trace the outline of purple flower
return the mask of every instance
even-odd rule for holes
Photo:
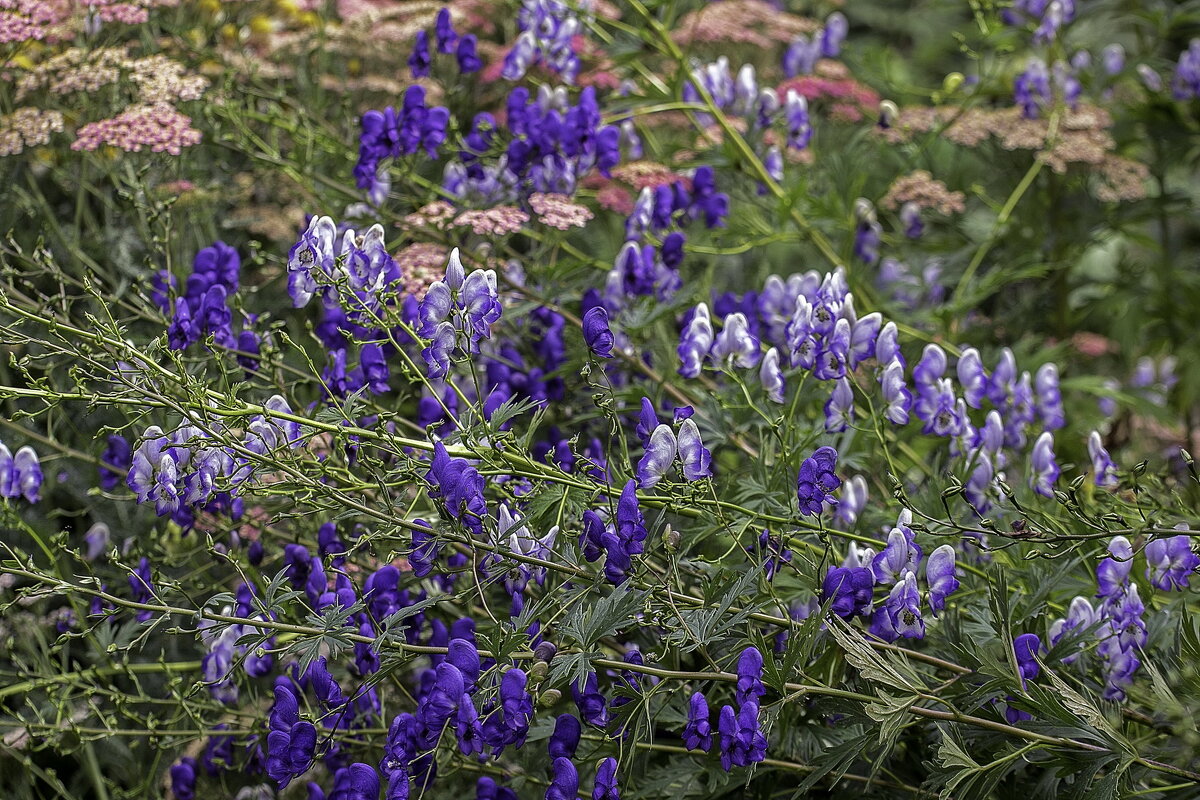
[[[437,13],[435,24],[435,36],[437,53],[450,54],[458,37],[454,30],[450,10],[444,7]]]
[[[151,566],[148,558],[142,556],[135,571],[127,577],[134,601],[139,603],[148,604],[155,600],[152,579]],[[137,615],[138,622],[144,622],[152,618],[153,612],[146,610],[140,610]]]
[[[296,721],[287,730],[273,729],[268,733],[266,774],[276,782],[281,791],[287,787],[291,780],[307,771],[311,765],[313,760],[317,737],[316,729],[312,723],[305,721]]]
[[[1062,404],[1062,397],[1059,387],[1059,378],[1057,368],[1053,363],[1047,362],[1037,370],[1034,380],[1035,406],[1038,414],[1042,420],[1046,430],[1055,430],[1065,426],[1065,416]]]
[[[696,692],[691,695],[689,702],[688,720],[683,731],[682,738],[688,751],[697,750],[708,752],[711,746],[711,739],[710,710],[705,696],[700,692]]]
[[[671,427],[665,424],[659,424],[652,433],[646,446],[644,454],[637,466],[638,485],[645,489],[651,488],[659,482],[671,467],[678,450],[677,438]]]
[[[1096,625],[1099,619],[1096,611],[1088,600],[1083,597],[1076,597],[1071,601],[1066,618],[1057,620],[1051,625],[1049,633],[1051,647],[1056,646],[1068,633],[1075,631],[1076,636],[1087,631]],[[1079,642],[1075,652],[1062,658],[1064,664],[1074,663],[1078,658],[1078,650],[1083,647],[1083,642]]]
[[[1049,431],[1045,431],[1039,436],[1034,445],[1031,457],[1031,466],[1033,474],[1031,480],[1032,485],[1037,493],[1050,498],[1054,497],[1053,486],[1061,471],[1055,459],[1053,447],[1053,436]]]
[[[570,759],[564,757],[554,758],[552,765],[552,780],[545,794],[545,800],[577,800],[579,784],[578,772]]]
[[[929,590],[929,606],[935,612],[941,611],[945,606],[945,599],[959,588],[960,583],[956,577],[955,558],[955,551],[951,545],[942,545],[931,552],[925,563],[925,575]]]
[[[711,476],[711,453],[703,444],[698,427],[693,419],[687,418],[680,424],[677,440],[678,453],[683,467],[683,474],[686,481],[693,482]]]
[[[110,466],[127,473],[132,463],[132,449],[126,438],[119,434],[112,434],[107,437],[107,445],[101,456],[102,465],[100,467],[100,487],[106,491],[113,491],[120,481],[120,474],[108,468]]]
[[[1130,542],[1124,536],[1118,536],[1113,538],[1108,547],[1109,557],[1101,561],[1096,570],[1099,597],[1114,599],[1119,597],[1127,583],[1133,564],[1133,551]]]
[[[679,374],[687,379],[699,377],[704,361],[713,347],[714,333],[707,305],[702,303],[697,306],[691,319],[684,330],[677,350],[681,363]]]
[[[578,709],[580,718],[588,724],[602,728],[606,727],[608,723],[608,706],[605,696],[598,690],[598,678],[595,672],[590,672],[581,687],[577,681],[571,683],[572,695]]]
[[[905,382],[903,364],[898,360],[893,358],[879,375],[883,398],[887,404],[883,414],[892,424],[903,425],[907,423],[913,403],[912,395]]]
[[[977,409],[981,408],[982,400],[986,397],[989,385],[985,370],[979,352],[974,348],[968,347],[963,350],[958,360],[956,368],[958,380],[962,387],[964,399],[968,406]]]
[[[848,357],[848,365],[852,369],[875,355],[879,336],[882,326],[882,315],[878,312],[873,312],[853,322],[850,339]]]
[[[885,641],[891,642],[901,638],[924,638],[925,626],[920,610],[920,599],[915,574],[909,571],[904,577],[896,582],[884,603],[874,611],[870,631]]]
[[[429,345],[422,351],[422,355],[429,368],[429,377],[433,379],[442,379],[448,374],[451,364],[451,354],[454,350],[456,335],[454,326],[449,322],[443,322],[438,324],[434,331]]]
[[[793,89],[789,89],[784,102],[784,114],[787,131],[787,146],[799,150],[804,149],[812,138],[812,129],[809,118],[807,100]]]
[[[380,787],[378,772],[368,764],[360,763],[354,763],[349,766],[337,770],[334,776],[333,787],[327,800],[377,800]]]
[[[761,363],[759,373],[760,381],[767,396],[772,402],[783,404],[785,400],[786,387],[785,380],[780,364],[780,357],[777,348],[771,347],[765,354]]]
[[[592,800],[620,800],[617,776],[618,761],[611,756],[602,761],[597,770],[592,796]]]
[[[756,648],[752,646],[744,649],[740,655],[737,664],[737,672],[738,678],[735,690],[735,700],[739,705],[749,701],[754,701],[766,693],[766,689],[761,680],[763,669],[763,658],[761,652]]]
[[[866,503],[868,494],[866,481],[863,476],[859,475],[851,478],[844,482],[842,492],[838,503],[835,509],[835,518],[841,523],[849,527],[855,524]]]
[[[593,354],[601,358],[611,358],[615,339],[609,325],[609,319],[607,311],[603,306],[597,305],[588,310],[584,315],[582,322],[585,342]]]
[[[195,796],[195,788],[197,777],[197,763],[195,757],[185,756],[170,768],[169,772],[171,784],[171,791],[177,800],[193,800]]]
[[[548,743],[548,752],[551,759],[564,758],[570,758],[574,756],[580,740],[581,732],[581,726],[579,720],[572,714],[561,714],[556,720],[554,728]]]
[[[1148,566],[1146,573],[1147,577],[1156,588],[1166,591],[1174,589],[1183,590],[1188,587],[1189,577],[1200,565],[1200,558],[1192,551],[1189,536],[1184,535],[1154,539],[1145,545],[1145,553]]]
[[[915,574],[922,555],[921,548],[917,545],[909,533],[899,527],[893,527],[890,532],[885,548],[873,558],[871,567],[877,582],[884,584],[892,584],[909,574]]]
[[[1028,119],[1037,119],[1042,108],[1049,105],[1052,100],[1050,84],[1050,76],[1044,61],[1037,58],[1029,58],[1026,70],[1018,74],[1014,81],[1014,99],[1017,105],[1021,107],[1023,116]]]
[[[432,62],[428,41],[428,34],[423,30],[419,30],[415,37],[413,50],[407,62],[413,78],[427,77],[430,73],[430,69]]]
[[[833,471],[836,466],[837,452],[832,447],[824,446],[819,448],[802,463],[798,476],[797,491],[801,515],[818,516],[823,509],[823,505],[833,491],[841,486],[841,481]]]
[[[862,567],[831,567],[823,581],[820,596],[821,604],[830,603],[830,611],[840,617],[847,618],[858,615],[867,615],[871,609],[875,579],[870,569]]]
[[[1087,447],[1095,478],[1095,485],[1102,488],[1110,488],[1119,484],[1116,467],[1108,452],[1103,446],[1100,434],[1092,430],[1087,441]]]
[[[729,772],[733,766],[745,767],[765,759],[767,746],[767,742],[759,727],[758,718],[758,704],[753,701],[747,701],[735,712],[732,706],[727,705],[722,707],[719,717],[718,729],[720,736],[721,759],[722,767]]]
[[[1040,673],[1040,666],[1037,659],[1041,646],[1040,638],[1034,633],[1018,635],[1014,640],[1013,646],[1018,670],[1024,687],[1026,680],[1034,680]]]
[[[853,394],[850,382],[843,376],[836,381],[830,397],[824,405],[825,419],[825,429],[827,433],[839,433],[845,431],[854,418]]]
[[[725,318],[723,327],[713,343],[711,353],[715,361],[725,367],[736,366],[743,368],[752,368],[758,365],[761,356],[759,339],[750,331],[746,316],[740,312],[735,312]]]

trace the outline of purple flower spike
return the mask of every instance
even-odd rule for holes
[[[644,454],[637,466],[638,485],[646,490],[656,485],[670,468],[675,458],[678,448],[675,434],[668,425],[660,424],[652,433]]]

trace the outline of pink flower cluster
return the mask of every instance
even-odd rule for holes
[[[565,231],[573,227],[583,228],[593,217],[592,211],[584,206],[571,202],[568,196],[560,194],[534,193],[529,198],[530,207],[538,216],[540,222],[550,227]]]
[[[116,117],[88,124],[79,129],[71,149],[94,151],[102,145],[112,146],[128,152],[137,152],[145,149],[179,155],[184,147],[198,144],[201,138],[200,132],[190,127],[191,119],[164,102],[159,104],[131,106]]]
[[[18,154],[29,148],[46,144],[50,139],[51,133],[63,131],[63,115],[58,111],[33,108],[21,108],[8,115],[0,116],[0,157]]]
[[[53,29],[64,21],[69,13],[69,4],[52,0],[0,0],[0,44],[24,42],[52,38]]]
[[[469,226],[475,234],[497,236],[504,235],[518,231],[529,219],[528,214],[513,206],[498,206],[490,209],[466,211],[459,215],[455,220],[456,225]]]

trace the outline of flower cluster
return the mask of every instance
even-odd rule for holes
[[[30,503],[37,503],[40,498],[40,492],[44,477],[39,458],[31,446],[22,446],[14,454],[0,441],[0,497],[11,499],[23,498]]]

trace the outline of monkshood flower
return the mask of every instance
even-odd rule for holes
[[[912,394],[907,387],[904,377],[904,365],[897,359],[893,358],[882,371],[879,379],[884,400],[887,404],[884,410],[884,415],[892,424],[903,425],[909,421],[909,413],[913,404]]]
[[[851,325],[845,317],[837,318],[831,329],[822,340],[817,354],[814,375],[818,380],[837,380],[845,377],[851,341]],[[823,306],[817,310],[825,311]]]
[[[678,449],[677,437],[670,426],[660,423],[651,434],[643,456],[637,466],[638,483],[643,488],[651,488],[659,482],[673,463]]]
[[[766,693],[766,688],[762,683],[763,657],[760,651],[752,646],[744,649],[739,656],[736,670],[738,677],[735,689],[735,700],[739,705],[751,701],[755,702]]]
[[[1171,87],[1173,97],[1178,100],[1194,99],[1200,96],[1200,39],[1191,39],[1188,48],[1181,53],[1172,79]]]
[[[476,786],[476,800],[518,800],[517,794],[511,789],[507,787],[498,786],[493,778],[488,776],[484,776],[478,779]],[[396,798],[388,797],[388,800],[403,800],[403,798]]]
[[[1038,661],[1038,655],[1041,648],[1040,638],[1034,633],[1018,635],[1014,640],[1013,647],[1018,670],[1023,687],[1026,681],[1036,679],[1040,673],[1040,665]]]
[[[482,69],[483,63],[477,53],[477,37],[473,34],[466,34],[459,40],[456,51],[456,58],[460,72],[465,75],[477,72]]]
[[[427,77],[430,73],[432,62],[429,50],[428,35],[425,30],[420,30],[415,34],[414,48],[407,62],[413,78]]]
[[[780,356],[777,348],[771,347],[763,357],[759,370],[760,381],[767,396],[772,402],[783,404],[785,400],[786,382],[780,364]]]
[[[907,202],[902,205],[899,211],[899,218],[904,230],[905,236],[910,239],[918,239],[924,234],[924,224],[922,220],[920,206],[914,202]]]
[[[920,597],[915,574],[909,571],[904,577],[896,582],[884,603],[875,609],[870,627],[870,632],[887,642],[893,642],[900,638],[924,638],[925,626],[920,609]]]
[[[864,616],[871,613],[875,577],[871,570],[864,567],[831,567],[823,580],[819,600],[822,605],[829,603],[830,611],[840,617]]]
[[[1021,108],[1023,116],[1028,119],[1037,119],[1042,109],[1050,105],[1052,98],[1050,83],[1050,74],[1044,61],[1035,57],[1029,59],[1025,70],[1017,75],[1014,81],[1014,101]]]
[[[1189,577],[1200,565],[1200,558],[1192,551],[1189,536],[1182,534],[1172,537],[1155,539],[1146,544],[1145,553],[1148,565],[1146,574],[1152,585],[1161,590],[1168,591],[1174,589],[1183,590],[1188,587]]]
[[[956,372],[964,400],[969,407],[979,409],[987,395],[989,384],[979,351],[972,347],[967,347],[962,350],[956,365]]]
[[[594,356],[601,358],[612,358],[612,351],[615,340],[612,330],[610,329],[608,312],[603,306],[597,305],[588,310],[585,314],[582,321],[585,342]]]
[[[698,427],[693,419],[687,418],[679,426],[679,431],[677,439],[679,456],[685,481],[693,482],[711,476],[711,453],[703,444]]]
[[[1073,631],[1077,632],[1076,636],[1091,629],[1100,621],[1100,617],[1086,597],[1075,597],[1069,606],[1067,616],[1052,623],[1049,632],[1050,646],[1055,646],[1065,637]],[[1064,664],[1070,664],[1076,662],[1084,643],[1080,640],[1075,653],[1065,656],[1061,659]]]
[[[573,763],[567,758],[561,757],[555,759],[552,763],[552,778],[545,794],[545,800],[577,800],[579,787],[579,779],[577,770]]]
[[[891,529],[885,548],[875,556],[871,563],[871,568],[877,582],[881,584],[892,584],[911,574],[915,575],[922,556],[922,550],[909,530],[898,526]]]
[[[567,84],[573,84],[580,68],[580,61],[574,47],[574,37],[584,32],[584,24],[572,7],[558,0],[523,0],[517,19],[521,33],[505,59],[501,76],[506,80],[517,81],[533,66],[541,63],[554,72]],[[588,15],[591,11],[591,3],[586,1],[575,6]]]
[[[710,750],[712,742],[712,733],[710,721],[710,709],[705,695],[700,692],[696,692],[691,695],[689,702],[688,720],[681,735],[686,748],[690,751],[699,750],[706,752]]]
[[[765,759],[768,744],[766,738],[760,730],[758,717],[759,707],[757,702],[751,701],[744,702],[736,712],[732,706],[723,706],[719,715],[718,724],[722,768],[728,772],[735,766],[746,767]]]
[[[0,497],[12,499],[22,497],[29,503],[36,503],[40,498],[40,491],[44,478],[39,459],[34,450],[28,446],[20,447],[13,456],[4,444],[0,442]]]
[[[1057,368],[1053,363],[1047,362],[1038,369],[1034,379],[1035,407],[1047,430],[1053,430],[1063,427],[1065,423],[1065,414],[1063,409]]]
[[[854,369],[875,355],[879,336],[882,328],[882,315],[878,312],[874,312],[854,321],[851,325],[851,332],[848,356],[848,365],[850,369]],[[843,313],[847,310],[844,304]]]
[[[713,343],[711,354],[716,363],[726,369],[735,366],[748,369],[757,366],[761,357],[759,340],[750,330],[746,315],[736,311],[725,318],[723,327]]]
[[[681,365],[678,371],[680,375],[686,378],[697,378],[701,373],[703,364],[713,346],[715,340],[713,328],[707,303],[700,303],[696,307],[690,321],[683,331],[677,351],[680,359]]]
[[[587,724],[601,728],[605,728],[608,723],[608,702],[598,688],[598,678],[595,672],[590,672],[581,687],[577,681],[573,681],[571,687],[572,695],[578,709],[580,719]]]
[[[978,515],[982,518],[990,509],[992,504],[989,498],[995,476],[992,456],[982,448],[969,457],[974,460],[974,467],[964,485],[964,497]]]
[[[617,777],[618,761],[611,756],[603,760],[597,769],[592,796],[592,800],[620,800]]]
[[[1118,597],[1125,591],[1133,565],[1133,549],[1128,539],[1122,536],[1115,536],[1107,548],[1110,556],[1102,560],[1096,570],[1098,586],[1098,597],[1105,598],[1106,603]]]
[[[360,763],[354,763],[346,767],[340,768],[334,773],[333,786],[327,800],[376,800],[379,794],[380,786],[379,776],[375,769],[368,764]]]
[[[120,482],[122,472],[127,473],[132,463],[132,449],[127,439],[119,434],[110,434],[107,438],[107,445],[101,456],[100,477],[99,481],[102,489],[110,492],[114,490]],[[4,457],[0,454],[0,464]],[[113,467],[120,472],[109,469]]]
[[[1053,485],[1061,473],[1060,469],[1056,461],[1053,446],[1053,435],[1047,430],[1041,434],[1035,442],[1031,456],[1031,484],[1037,493],[1050,498],[1054,496]]]
[[[434,445],[434,455],[425,478],[431,485],[430,496],[443,502],[448,514],[461,522],[476,535],[483,535],[482,520],[488,516],[484,495],[484,479],[465,458],[450,457],[441,441]]]
[[[856,522],[866,503],[868,495],[868,491],[865,478],[860,475],[856,475],[844,482],[840,498],[835,508],[835,519],[840,523],[851,528]]]
[[[784,116],[786,123],[787,137],[786,141],[789,147],[799,150],[804,149],[811,140],[813,133],[809,118],[807,100],[793,89],[788,89],[784,105]]]
[[[267,738],[267,755],[266,774],[283,790],[296,777],[307,771],[313,762],[317,738],[315,726],[310,722],[299,719],[299,702],[293,690],[286,684],[276,683],[274,690],[275,701],[270,713],[270,731]]]
[[[177,800],[194,800],[197,775],[197,763],[195,757],[185,756],[171,766],[169,773],[172,793]]]
[[[430,158],[437,158],[438,149],[445,140],[450,111],[442,106],[430,107],[425,104],[425,89],[419,85],[412,85],[406,90],[399,111],[390,105],[382,111],[370,110],[364,114],[361,123],[359,158],[353,172],[359,188],[365,190],[375,206],[380,205],[385,198],[388,181],[379,164],[385,159],[413,155],[423,148]],[[425,57],[416,68],[427,69],[428,52],[426,47]]]
[[[1100,434],[1096,431],[1092,431],[1089,435],[1087,442],[1087,447],[1094,474],[1095,485],[1102,488],[1110,488],[1116,486],[1119,481],[1116,467],[1108,452],[1103,446]]]
[[[557,717],[553,731],[548,741],[548,754],[552,760],[560,758],[573,758],[579,745],[581,734],[581,724],[573,714],[565,713]]]
[[[834,472],[836,466],[837,452],[832,447],[822,446],[802,462],[798,477],[797,492],[801,515],[816,516],[820,514],[826,501],[830,499],[830,494],[841,486],[841,481]]]
[[[928,588],[928,597],[931,610],[936,613],[944,609],[946,597],[958,590],[960,584],[956,576],[955,550],[951,545],[942,545],[930,553],[925,563],[925,575]]]
[[[825,429],[827,433],[839,433],[845,431],[854,419],[853,392],[849,380],[842,376],[836,382],[830,397],[824,405],[825,419]]]

